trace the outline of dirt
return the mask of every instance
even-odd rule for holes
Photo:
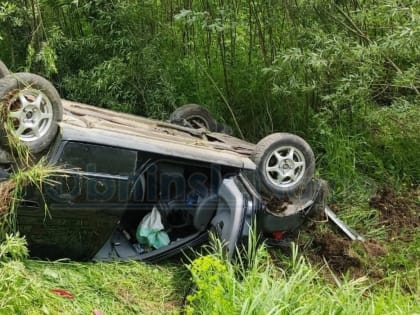
[[[267,202],[267,207],[271,213],[275,214],[279,214],[283,213],[292,202],[290,200],[286,199],[273,198]]]
[[[362,243],[367,253],[370,257],[385,256],[388,252],[384,245],[378,241],[374,240],[368,240]]]
[[[318,265],[322,265],[326,262],[328,265],[328,269],[338,275],[348,274],[352,278],[358,278],[367,275],[376,279],[381,279],[384,275],[384,270],[379,267],[376,262],[378,257],[387,255],[388,252],[383,244],[374,240],[368,240],[364,242],[356,241],[352,241],[330,231],[314,239],[309,257],[310,261],[314,264]]]
[[[329,266],[332,270],[338,273],[343,273],[347,272],[351,268],[358,268],[362,267],[362,261],[356,256],[351,252],[351,241],[342,238],[333,233],[323,234],[320,238],[314,240],[315,253],[317,256],[325,258],[325,259]]]
[[[393,191],[389,189],[384,189],[371,199],[370,206],[380,211],[380,223],[388,228],[388,233],[390,240],[401,235],[401,229],[417,229],[420,225],[419,219],[420,211],[420,189],[416,189],[403,195],[398,195]]]
[[[373,278],[382,278],[385,273],[378,264],[379,257],[388,255],[388,253],[385,243],[393,242],[396,238],[409,242],[415,234],[419,226],[420,193],[420,189],[418,188],[400,195],[389,189],[385,189],[381,191],[371,199],[370,206],[379,211],[379,219],[378,225],[386,227],[388,232],[387,239],[384,243],[371,239],[364,242],[352,241],[330,230],[321,232],[319,225],[315,223],[308,226],[309,233],[315,234],[310,250],[309,258],[313,264],[322,264],[326,261],[330,269],[337,274],[344,274],[350,271],[352,277],[367,275]]]

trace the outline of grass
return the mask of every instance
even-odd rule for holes
[[[233,263],[227,262],[218,243],[190,263],[188,267],[198,288],[188,299],[189,305],[186,311],[190,314],[392,314],[415,314],[420,311],[417,294],[420,283],[418,263],[414,259],[419,237],[409,247],[400,252],[400,263],[411,262],[404,270],[399,269],[396,253],[382,258],[379,267],[389,263],[392,271],[381,279],[370,279],[366,276],[354,277],[351,272],[341,276],[331,272],[329,266],[312,264],[294,248],[291,256],[280,255],[278,251],[270,252],[264,247],[256,248],[251,241],[248,256]],[[0,298],[3,313],[46,314],[87,314],[98,308],[106,314],[156,314],[177,313],[182,310],[182,299],[190,283],[189,274],[181,264],[148,265],[141,263],[82,263],[44,262],[28,260],[18,261],[23,257],[15,254],[14,259],[7,259],[0,268],[1,285]],[[75,296],[72,300],[52,294],[50,289],[64,288]],[[1,251],[0,260],[8,248],[14,253],[21,243],[11,238]],[[358,251],[358,243],[352,243],[352,250]],[[396,251],[403,243],[397,243],[392,247]]]
[[[319,222],[299,235],[298,240],[302,253],[298,253],[297,246],[293,247],[291,255],[285,255],[277,250],[268,250],[263,246],[257,248],[255,239],[250,241],[246,256],[232,263],[226,260],[219,243],[213,241],[213,246],[186,266],[178,262],[152,265],[137,262],[87,263],[65,262],[45,262],[28,259],[24,238],[6,235],[4,242],[0,244],[0,314],[92,314],[96,309],[106,314],[171,314],[185,312],[189,314],[411,314],[420,314],[418,293],[420,285],[419,258],[420,239],[413,225],[401,229],[390,221],[385,224],[381,221],[387,207],[391,207],[390,219],[400,208],[412,211],[401,213],[402,217],[415,214],[419,202],[414,195],[397,196],[385,200],[384,208],[374,209],[365,198],[357,203],[334,205],[341,218],[366,236],[380,241],[387,255],[372,256],[363,244],[343,240],[337,235],[327,242],[342,240],[332,247],[339,248],[344,245],[343,251],[329,253],[316,251],[316,240],[332,236],[332,231],[326,222]],[[0,189],[11,190],[9,200],[12,212],[22,190],[16,188],[31,184],[40,186],[55,170],[42,163],[28,166],[15,173],[10,181],[1,183]],[[192,280],[198,288],[187,297],[188,307],[183,309],[183,300]],[[52,293],[53,289],[65,290],[71,294],[71,299]],[[340,261],[357,260],[357,265],[342,266]],[[338,263],[331,255],[340,258]],[[398,235],[393,235],[398,228]]]
[[[384,253],[372,255],[365,244],[345,240],[332,230],[328,222],[317,222],[301,232],[297,239],[300,251],[295,246],[289,256],[277,250],[267,250],[264,246],[256,248],[256,240],[249,241],[248,255],[231,263],[225,259],[219,243],[213,242],[213,246],[186,265],[176,261],[152,266],[137,262],[87,263],[65,262],[46,262],[27,259],[27,252],[24,239],[18,236],[7,236],[5,242],[0,244],[0,314],[91,314],[95,310],[100,310],[105,314],[175,314],[183,311],[183,300],[192,280],[198,288],[188,296],[189,305],[185,311],[189,314],[414,314],[420,313],[418,293],[420,286],[420,268],[418,260],[420,244],[418,229],[413,225],[399,228],[406,221],[398,221],[398,217],[415,218],[418,208],[418,190],[408,195],[382,195],[377,198],[377,209],[366,200],[356,204],[336,204],[335,209],[351,226],[370,238],[375,238]],[[334,249],[342,250],[328,253],[318,249],[323,239]],[[75,296],[71,299],[52,293],[51,289],[63,289]],[[340,265],[354,259],[357,265]],[[382,222],[385,209],[390,220]],[[401,216],[394,217],[395,212]]]
[[[41,191],[42,183],[63,172],[41,161],[34,163],[30,153],[9,133],[10,146],[17,166],[9,180],[0,184],[0,228],[4,241],[0,243],[0,314],[91,314],[96,310],[109,314],[170,314],[184,312],[193,314],[420,314],[419,300],[420,276],[419,256],[420,238],[418,231],[418,211],[420,204],[418,189],[405,195],[381,195],[374,206],[369,202],[374,186],[356,171],[359,148],[366,144],[356,136],[349,137],[344,133],[325,141],[326,176],[340,180],[334,199],[337,203],[334,208],[342,219],[372,241],[367,243],[351,242],[339,237],[326,222],[318,222],[301,232],[297,240],[299,246],[293,246],[290,256],[278,251],[256,246],[256,239],[251,239],[245,256],[239,255],[237,260],[230,262],[225,258],[221,244],[214,240],[210,248],[186,265],[176,262],[152,265],[137,262],[81,263],[64,261],[48,262],[29,259],[25,239],[16,234],[12,236],[6,232],[15,232],[14,218],[16,207],[25,186],[32,185]],[[183,310],[183,299],[192,281],[196,289],[187,296],[188,306]],[[54,294],[55,289],[65,290],[72,298]],[[404,164],[396,159],[394,165]]]
[[[226,260],[219,242],[213,241],[213,245],[186,266],[173,261],[158,265],[151,265],[137,262],[89,263],[36,261],[27,259],[23,237],[9,237],[0,246],[0,314],[92,314],[95,309],[107,314],[176,314],[183,311],[182,302],[192,279],[197,288],[187,297],[188,305],[184,312],[188,314],[418,314],[420,310],[417,293],[420,283],[419,266],[409,266],[411,279],[409,286],[401,273],[396,273],[376,282],[364,276],[353,278],[349,275],[341,277],[330,271],[327,265],[318,266],[310,263],[294,245],[291,256],[274,254],[263,247],[255,247],[255,241],[250,242],[248,254],[232,262]],[[53,293],[52,289],[62,289],[71,294],[69,298]]]
[[[0,297],[0,314],[91,314],[95,309],[100,310],[105,314],[166,314],[181,306],[186,273],[177,266],[168,265],[154,266],[134,262],[126,263],[69,263],[51,262],[51,263],[29,260],[23,262],[13,261],[3,264],[0,268],[0,278],[2,279]],[[65,289],[75,297],[70,299],[54,294],[51,289]]]
[[[23,259],[22,256],[9,257],[8,252],[0,249],[0,314],[91,314],[95,310],[100,310],[105,314],[168,314],[181,307],[182,301],[188,281],[187,271],[178,264],[168,263],[160,265],[148,265],[144,263],[133,262],[121,263],[117,262],[111,263],[48,262]],[[22,238],[9,237],[2,247],[16,253],[17,243],[22,247]],[[69,292],[74,298],[68,298],[53,293],[51,289],[62,289]]]
[[[5,238],[6,233],[16,233],[16,211],[17,205],[23,194],[25,187],[30,186],[37,190],[42,192],[43,184],[48,183],[53,183],[52,176],[66,176],[66,171],[54,166],[48,164],[45,158],[41,158],[36,161],[26,145],[18,138],[14,132],[13,120],[6,114],[9,107],[0,102],[0,122],[2,130],[1,136],[5,135],[7,137],[8,147],[13,160],[11,167],[13,171],[10,176],[6,181],[0,182],[0,241]],[[4,101],[7,102],[6,96]]]
[[[198,257],[190,266],[193,279],[197,286],[196,291],[187,298],[190,303],[187,309],[187,314],[413,314],[420,311],[418,300],[415,295],[404,293],[400,280],[397,276],[392,279],[393,285],[378,289],[368,281],[368,277],[361,277],[353,279],[349,277],[337,277],[334,273],[329,273],[334,281],[327,281],[323,275],[327,266],[318,267],[312,266],[304,256],[298,254],[297,246],[294,246],[291,257],[282,256],[276,264],[263,246],[256,249],[252,265],[245,269],[242,261],[232,264],[225,260],[221,251],[216,247],[206,256]],[[420,279],[417,275],[417,287]]]

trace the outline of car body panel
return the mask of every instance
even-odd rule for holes
[[[253,207],[247,203],[243,190],[242,192],[235,182],[235,178],[228,178],[223,181],[218,194],[220,199],[216,213],[211,223],[215,230],[216,234],[221,241],[225,243],[231,256],[234,254],[236,246],[241,237],[244,225],[244,219],[248,206]]]
[[[65,111],[63,120],[60,124],[61,133],[64,140],[80,141],[118,146],[176,157],[188,158],[195,160],[240,168],[253,170],[257,167],[249,158],[255,145],[230,136],[210,132],[204,129],[200,130],[185,127],[133,115],[119,113],[79,103],[62,100]]]
[[[65,257],[76,260],[98,260],[129,259],[155,261],[178,253],[207,240],[210,229],[226,244],[230,257],[234,254],[236,246],[251,233],[250,227],[256,222],[261,233],[269,236],[274,232],[290,232],[302,224],[306,217],[322,206],[319,184],[314,184],[303,194],[294,198],[284,213],[275,216],[267,210],[255,184],[255,164],[249,159],[255,145],[230,136],[199,129],[193,129],[132,115],[119,113],[79,103],[63,100],[65,114],[60,126],[60,131],[47,156],[50,163],[66,169],[66,175],[54,178],[55,183],[44,183],[42,194],[29,186],[17,212],[19,230],[27,237],[32,257],[53,259]],[[133,230],[128,233],[125,229],[136,229],[143,219],[155,206],[161,207],[163,218],[168,208],[181,202],[181,217],[193,217],[186,232],[177,237],[175,233],[166,247],[144,252],[139,251],[133,245]],[[184,182],[173,190],[171,185],[179,179]]]

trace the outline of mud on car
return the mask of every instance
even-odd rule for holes
[[[14,170],[14,161],[11,155],[5,128],[6,119],[11,125],[12,133],[30,150],[35,158],[43,157],[51,164],[66,170],[64,176],[58,176],[43,184],[42,191],[31,186],[26,187],[17,209],[17,228],[27,239],[31,256],[50,259],[67,258],[78,260],[106,260],[119,259],[158,260],[205,242],[211,230],[225,243],[230,253],[249,235],[251,226],[255,225],[258,233],[272,241],[297,230],[311,214],[324,210],[325,185],[322,181],[314,179],[315,159],[310,146],[298,136],[286,133],[274,133],[253,144],[231,136],[229,128],[216,122],[207,110],[195,104],[184,105],[176,110],[166,122],[117,112],[62,99],[52,84],[40,76],[29,73],[10,73],[1,65],[0,98],[3,121],[0,130],[0,176],[4,182]]]

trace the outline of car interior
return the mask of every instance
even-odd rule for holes
[[[94,260],[121,259],[143,259],[148,256],[152,257],[182,246],[196,239],[198,240],[200,235],[205,233],[219,206],[219,201],[218,190],[222,181],[222,172],[227,172],[219,166],[202,165],[198,162],[149,158],[150,159],[139,159],[140,166],[134,176],[130,199],[126,211],[121,218],[120,222],[108,241],[95,257]],[[169,245],[157,247],[150,243],[138,242],[138,232],[145,217],[150,214],[153,208],[157,209],[160,215],[160,221],[164,228],[160,233],[165,233],[169,240]]]

